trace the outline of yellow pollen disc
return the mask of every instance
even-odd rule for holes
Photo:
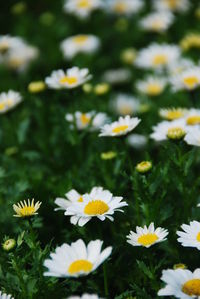
[[[169,128],[167,133],[167,137],[170,139],[177,140],[181,139],[185,136],[186,132],[180,127],[176,127],[172,128]]]
[[[200,232],[198,233],[196,238],[199,243],[200,241]]]
[[[84,209],[84,213],[88,215],[102,215],[108,211],[109,209],[109,207],[104,201],[100,200],[93,200],[87,204]]]
[[[161,20],[157,20],[152,23],[152,27],[155,31],[156,30],[162,29],[163,25],[162,21]]]
[[[23,217],[33,215],[35,212],[35,208],[31,206],[25,206],[19,210],[20,215]]]
[[[0,51],[1,53],[5,53],[9,48],[9,44],[6,42],[2,42],[0,45]]]
[[[78,3],[78,7],[80,8],[84,8],[82,9],[86,8],[86,9],[91,7],[91,1],[89,0],[80,0]]]
[[[182,287],[182,292],[190,296],[200,296],[200,279],[194,279],[187,281]]]
[[[163,88],[159,85],[155,83],[153,84],[154,83],[150,84],[147,86],[147,94],[154,96],[159,95],[161,93],[162,89]]]
[[[139,237],[138,239],[138,243],[144,246],[148,246],[153,244],[158,240],[158,236],[154,233],[148,233],[146,234],[145,234]]]
[[[160,54],[156,55],[153,59],[153,63],[155,66],[164,65],[167,63],[167,56],[163,54]]]
[[[83,197],[81,196],[78,200],[78,202],[83,202]]]
[[[113,129],[112,132],[115,133],[120,133],[125,131],[128,127],[128,125],[122,125],[120,126],[119,126]]]
[[[166,115],[166,118],[169,120],[173,120],[178,119],[184,116],[184,113],[182,111],[178,110],[171,110],[173,111],[168,111]]]
[[[84,35],[80,35],[75,37],[74,36],[73,41],[78,44],[82,44],[86,42],[88,40],[88,36]]]
[[[82,123],[82,124],[87,125],[90,121],[90,116],[89,118],[86,114],[82,114],[80,118]]]
[[[181,1],[179,0],[166,0],[166,2],[169,8],[171,9],[175,9],[179,3]]]
[[[121,106],[119,110],[121,114],[126,115],[132,114],[133,112],[131,107],[127,105],[124,105],[122,108]]]
[[[72,275],[77,274],[81,272],[83,272],[87,273],[91,271],[93,267],[93,264],[90,262],[86,260],[78,260],[76,261],[75,261],[70,265],[68,269],[68,273]]]
[[[8,62],[9,67],[13,68],[17,68],[21,66],[23,63],[24,62],[23,59],[17,58],[11,58]]]
[[[193,76],[189,77],[187,77],[183,79],[183,83],[184,83],[186,87],[190,88],[194,88],[196,85],[200,83],[199,79],[197,77]]]
[[[114,7],[114,11],[118,13],[123,13],[127,11],[127,5],[125,3],[121,2],[117,3]]]
[[[4,102],[0,103],[0,111],[5,109],[6,106]]]
[[[62,78],[61,77],[60,82],[61,84],[65,84],[66,83],[70,85],[76,84],[78,82],[77,77],[72,77],[66,76]]]
[[[200,116],[196,116],[198,115],[194,116],[191,116],[187,118],[187,124],[189,125],[193,125],[200,124]]]

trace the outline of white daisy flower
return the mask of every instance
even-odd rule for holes
[[[137,13],[141,10],[144,4],[143,0],[109,0],[107,9],[112,12],[119,15],[129,15]]]
[[[163,118],[169,121],[171,121],[175,120],[180,119],[186,116],[189,110],[185,108],[177,107],[178,108],[171,107],[173,108],[163,108],[159,109],[159,115]]]
[[[7,91],[9,92],[4,92],[0,93],[0,114],[3,113],[4,113],[12,109],[16,106],[22,101],[22,97],[20,93],[12,90]]]
[[[11,296],[13,295],[8,295],[4,293],[3,294],[1,290],[0,293],[0,299],[15,299]]]
[[[101,133],[99,134],[100,138],[102,136],[118,136],[125,135],[132,131],[140,122],[141,121],[138,117],[132,118],[128,115],[124,117],[119,117],[118,121],[116,121],[110,124],[106,124],[102,127],[101,128]]]
[[[160,32],[165,32],[172,24],[174,20],[174,16],[171,12],[165,11],[162,12],[158,11],[160,12],[155,12],[151,13],[143,18],[140,22],[140,26],[145,30],[147,31]]]
[[[132,147],[136,149],[140,149],[145,147],[148,141],[147,137],[143,135],[139,134],[130,134],[127,138],[127,143]]]
[[[178,60],[174,61],[174,63],[169,65],[169,77],[181,74],[183,74],[181,73],[191,68],[195,67],[195,65],[193,61],[191,59],[185,58],[180,57]]]
[[[143,94],[145,94],[149,96],[157,96],[161,94],[164,90],[167,84],[167,80],[166,79],[161,77],[151,75],[142,80],[137,81],[136,83],[136,87],[139,92]]]
[[[59,247],[57,247],[55,253],[50,254],[51,259],[46,259],[44,262],[44,266],[48,268],[48,271],[44,273],[45,276],[64,277],[75,277],[84,276],[89,274],[98,268],[110,255],[112,251],[112,247],[108,247],[101,252],[103,241],[100,240],[90,241],[87,247],[83,241],[80,239],[70,245],[66,243]]]
[[[119,68],[121,69],[112,69],[108,70],[103,74],[102,79],[102,80],[107,82],[111,84],[112,85],[122,84],[130,81],[131,77],[131,71],[129,69],[123,68]]]
[[[200,85],[200,67],[192,67],[186,70],[185,70],[179,74],[176,75],[171,78],[170,83],[171,81],[173,91],[186,90],[193,90],[199,87]]]
[[[23,40],[22,39],[17,37],[13,37],[9,35],[0,35],[0,54],[6,54],[9,50],[14,49],[22,45],[23,44]]]
[[[77,67],[72,67],[74,68],[67,69],[66,72],[62,70],[53,71],[50,76],[45,79],[45,82],[49,88],[56,89],[71,89],[81,85],[91,79],[91,74],[90,76],[88,68],[80,69]]]
[[[78,17],[83,19],[89,17],[91,13],[95,10],[103,7],[103,1],[101,0],[66,0],[64,6],[64,10],[65,12],[73,14]]]
[[[110,105],[112,110],[117,114],[122,116],[135,114],[139,112],[141,107],[140,101],[132,95],[124,94],[121,93],[121,94],[116,95],[114,99],[112,100]]]
[[[182,246],[187,247],[196,247],[199,251],[200,249],[200,222],[196,221],[191,221],[189,225],[183,224],[181,227],[183,231],[177,231],[177,235],[179,236],[178,241],[179,242],[180,242]]]
[[[188,10],[190,6],[190,2],[187,0],[154,0],[153,5],[154,3],[154,8],[157,10],[167,10],[175,12],[184,12]]]
[[[78,224],[79,226],[83,226],[94,217],[96,217],[102,221],[103,221],[107,218],[112,221],[115,219],[111,216],[116,211],[124,212],[120,208],[124,207],[128,205],[125,201],[122,201],[124,197],[117,197],[113,196],[111,192],[97,187],[92,190],[89,194],[83,194],[83,202],[75,202],[70,206],[66,209],[65,215],[71,216],[70,221],[74,225]]]
[[[94,111],[89,112],[85,113],[78,111],[73,114],[66,114],[65,118],[70,124],[71,122],[71,128],[74,129],[74,124],[75,122],[75,127],[79,130],[83,130],[89,127],[90,131],[98,130],[101,126],[103,126],[107,120],[108,119],[106,114],[104,113],[97,113]]]
[[[141,68],[148,69],[152,69],[159,70],[168,67],[176,61],[180,56],[181,51],[179,47],[174,45],[162,44],[158,44],[154,43],[152,44],[146,48],[139,51],[138,55],[134,63],[139,67]]]
[[[199,298],[200,294],[200,269],[197,269],[193,272],[190,271],[186,269],[179,269],[173,270],[169,269],[167,270],[163,270],[161,280],[166,283],[166,286],[159,291],[158,294],[160,296],[173,296],[177,298],[184,299]]]
[[[55,208],[55,211],[60,210],[66,210],[72,203],[77,202],[82,202],[83,200],[83,195],[79,194],[75,189],[73,189],[71,190],[65,194],[65,197],[67,198],[56,198],[55,203],[57,206],[58,204],[58,208]]]
[[[70,59],[71,59],[79,53],[89,53],[89,54],[93,53],[98,50],[99,46],[100,46],[100,42],[99,38],[94,35],[79,34],[71,37],[66,38],[61,44],[61,49],[65,58]]]
[[[184,136],[184,140],[187,144],[191,145],[200,147],[198,146],[200,146],[200,128],[195,126],[191,128],[190,128],[187,133],[185,137]]]
[[[193,109],[189,109],[187,114],[185,116],[185,120],[187,125],[190,126],[200,125],[200,109],[196,109],[192,108]]]
[[[153,133],[149,136],[153,139],[157,141],[161,141],[169,139],[176,140],[178,140],[184,138],[188,131],[188,127],[185,125],[185,121],[182,119],[177,119],[179,120],[169,121],[163,121],[153,127]]]
[[[86,293],[81,296],[71,296],[66,299],[100,299],[100,297],[98,295],[94,294],[88,294]]]
[[[155,244],[166,240],[166,236],[168,235],[168,231],[167,230],[160,227],[156,228],[156,230],[154,227],[154,223],[151,223],[148,228],[145,224],[144,228],[136,226],[136,233],[132,231],[130,231],[130,233],[127,237],[127,242],[133,246],[142,246],[148,248],[153,245]]]

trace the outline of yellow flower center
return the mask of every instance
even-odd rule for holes
[[[102,215],[108,211],[109,209],[109,207],[104,201],[100,200],[93,200],[87,204],[84,209],[84,213],[88,215]]]
[[[78,81],[77,77],[64,76],[64,77],[60,79],[60,83],[63,84],[68,83],[66,84],[72,85],[76,84]]]
[[[191,77],[187,77],[183,79],[183,83],[184,83],[186,87],[190,88],[194,88],[196,85],[200,83],[199,79],[195,76],[189,76]]]
[[[184,112],[180,110],[171,110],[173,111],[168,111],[166,115],[166,118],[169,120],[173,120],[178,119],[184,116]]]
[[[0,111],[4,110],[6,106],[5,102],[1,102],[0,105]]]
[[[197,116],[191,116],[187,118],[187,124],[190,125],[195,125],[200,124],[200,116],[196,115]]]
[[[133,113],[133,111],[132,107],[131,107],[128,105],[123,105],[122,108],[121,106],[119,110],[122,115],[129,115]]]
[[[155,20],[152,24],[152,29],[157,30],[158,30],[162,29],[163,25],[163,24],[162,20]]]
[[[158,240],[158,236],[154,233],[148,233],[146,234],[145,234],[139,237],[138,239],[138,243],[144,246],[149,246],[153,244]]]
[[[74,36],[73,41],[78,44],[82,44],[86,42],[88,40],[88,36],[84,35],[80,35],[75,37]]]
[[[86,8],[86,9],[91,7],[92,5],[91,6],[91,1],[89,0],[80,0],[78,3],[78,8],[84,8],[82,9]]]
[[[15,57],[17,58],[14,57],[12,58],[10,58],[8,62],[9,67],[13,68],[17,68],[21,66],[21,64],[22,66],[24,62],[23,59],[19,58]]]
[[[179,0],[167,0],[165,1],[169,8],[171,9],[175,9],[179,3],[181,1]]]
[[[82,123],[82,124],[87,125],[90,121],[91,118],[86,115],[87,114],[82,114],[80,118]]]
[[[75,261],[70,265],[68,269],[68,273],[72,275],[77,274],[83,272],[87,273],[91,271],[93,267],[93,264],[90,262],[86,260],[79,260]]]
[[[198,233],[196,238],[199,243],[200,241],[200,232]]]
[[[118,13],[125,13],[127,11],[127,7],[126,3],[120,2],[119,2],[115,4],[114,7],[114,11]]]
[[[120,133],[126,131],[128,127],[128,125],[122,125],[120,126],[119,126],[113,129],[112,132],[115,133]]]
[[[162,88],[159,84],[153,83],[152,83],[148,85],[147,88],[147,94],[154,96],[159,95],[161,93],[162,89]]]
[[[172,128],[169,128],[167,133],[167,137],[170,139],[177,140],[181,139],[185,136],[186,132],[180,127],[176,127]]]
[[[7,51],[9,48],[9,44],[6,42],[2,42],[0,45],[0,52],[4,54],[6,51],[7,53]]]
[[[153,60],[153,64],[156,66],[166,65],[164,64],[166,64],[168,60],[166,55],[164,54],[159,54],[155,56],[154,56]]]
[[[32,206],[25,206],[19,210],[20,216],[24,217],[33,215],[35,212],[35,208]]]
[[[200,296],[200,279],[192,279],[188,281],[182,286],[182,292],[190,296]]]
[[[81,196],[78,200],[78,202],[83,202],[83,197]]]

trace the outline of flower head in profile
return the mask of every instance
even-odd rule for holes
[[[170,108],[161,108],[159,111],[159,115],[163,118],[169,121],[171,121],[175,120],[180,119],[187,115],[188,111],[188,109],[179,107],[175,108],[174,107]]]
[[[144,4],[144,2],[140,0],[109,0],[108,3],[108,10],[113,13],[119,15],[130,15],[138,13],[142,8]]]
[[[20,93],[12,90],[7,91],[9,92],[4,92],[0,93],[0,114],[2,113],[6,113],[8,111],[12,109],[16,106],[22,101],[22,97]]]
[[[127,237],[127,242],[133,246],[142,246],[148,248],[153,245],[155,244],[166,240],[166,236],[168,235],[168,231],[167,230],[160,227],[159,227],[155,229],[154,224],[155,223],[151,223],[148,228],[145,224],[144,228],[136,226],[136,233],[132,231],[130,231],[130,233]]]
[[[100,132],[99,136],[112,136],[112,137],[125,135],[132,131],[140,122],[141,121],[138,117],[132,118],[128,115],[124,117],[119,117],[118,121],[116,121],[110,124],[106,124],[102,127],[101,128],[101,134]]]
[[[190,225],[184,224],[181,227],[183,231],[177,231],[177,235],[179,236],[178,241],[179,242],[180,242],[182,246],[187,247],[196,247],[199,251],[200,249],[200,222],[196,221],[192,221],[188,224]]]
[[[41,202],[37,201],[39,202],[34,203],[34,199],[33,198],[31,202],[29,199],[27,201],[25,200],[13,205],[13,208],[16,213],[15,217],[19,217],[24,218],[39,214],[37,212],[40,207],[41,203]]]
[[[116,95],[114,99],[112,99],[111,104],[111,108],[116,114],[124,116],[126,115],[130,115],[137,114],[141,109],[141,104],[139,100],[133,96],[127,94],[123,94],[119,93],[121,94]]]
[[[160,95],[164,90],[167,84],[167,83],[166,79],[161,77],[151,75],[142,80],[137,81],[136,83],[136,87],[139,92],[146,95],[151,96],[151,97]]]
[[[139,51],[138,55],[135,61],[136,66],[146,69],[163,70],[161,69],[167,68],[177,60],[180,56],[180,49],[179,47],[175,45],[163,44],[158,44],[154,43],[143,49]]]
[[[200,47],[200,34],[196,33],[190,33],[188,34],[181,40],[180,45],[183,50],[186,51],[190,50],[191,48],[195,48],[199,49]]]
[[[93,35],[79,34],[74,36],[66,38],[61,44],[61,49],[65,58],[70,59],[71,59],[75,56],[80,53],[84,53],[89,54],[93,53],[97,51],[100,45],[100,41],[99,38]]]
[[[1,291],[0,292],[0,299],[13,299],[15,298],[11,296],[13,295],[8,295],[4,293]]]
[[[198,146],[200,146],[200,128],[195,126],[191,128],[190,128],[187,133],[185,137],[184,136],[184,140],[187,144],[191,145],[200,147]]]
[[[102,8],[104,5],[102,0],[66,0],[64,6],[64,11],[68,13],[72,14],[82,19],[88,18],[93,11],[97,9]]]
[[[78,67],[74,67],[70,69],[68,69],[65,71],[61,70],[53,71],[50,76],[45,79],[45,82],[49,88],[54,89],[72,89],[77,87],[83,84],[89,80],[91,79],[91,74],[90,76],[88,68],[80,69]]]
[[[149,136],[153,139],[157,141],[161,141],[169,139],[174,140],[180,140],[184,138],[188,131],[188,127],[186,125],[184,120],[182,119],[177,119],[179,120],[169,121],[163,121],[158,124],[158,125],[153,127],[153,133]]]
[[[79,202],[73,202],[66,210],[65,215],[71,216],[70,221],[74,225],[78,224],[79,226],[83,226],[93,218],[96,217],[103,222],[107,218],[112,221],[114,220],[112,215],[117,211],[124,212],[121,208],[129,205],[124,201],[122,201],[123,197],[114,196],[109,190],[105,190],[101,187],[94,187],[88,195],[87,193],[82,196],[83,200]]]
[[[189,9],[190,5],[190,4],[189,0],[159,0],[154,0],[153,4],[155,9],[160,11],[165,10],[175,12],[185,12]]]
[[[90,131],[94,131],[97,130],[106,123],[107,119],[107,115],[104,113],[97,113],[94,111],[92,111],[85,113],[78,111],[73,114],[66,114],[65,118],[70,124],[71,122],[71,127],[72,129],[76,128],[79,130],[83,130],[87,128],[89,128]]]
[[[200,67],[192,67],[190,68],[185,70],[176,75],[173,76],[170,81],[172,86],[173,91],[185,90],[189,90],[190,91],[200,87]]]
[[[66,243],[56,248],[55,253],[50,253],[50,259],[45,259],[44,266],[49,270],[43,274],[46,276],[63,277],[74,277],[85,276],[96,270],[110,255],[112,251],[112,247],[108,247],[102,251],[101,250],[103,243],[104,242],[100,240],[90,241],[86,247],[85,243],[80,239],[70,245]]]
[[[173,14],[167,11],[162,11],[164,12],[155,12],[151,13],[143,18],[140,22],[140,26],[146,31],[157,32],[165,32],[170,26],[173,22],[174,21],[174,17]]]
[[[175,270],[169,269],[167,270],[163,270],[161,279],[166,285],[165,287],[161,289],[158,293],[159,296],[171,296],[182,299],[199,298],[200,294],[200,269],[196,269],[193,273],[189,270],[185,269],[177,269]]]

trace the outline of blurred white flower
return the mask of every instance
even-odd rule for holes
[[[127,115],[137,114],[140,110],[141,106],[141,104],[139,100],[133,96],[128,94],[123,94],[121,93],[117,95],[111,100],[110,105],[111,108],[116,114],[124,116]]]
[[[154,0],[153,4],[155,9],[158,10],[167,10],[175,12],[184,12],[188,10],[190,6],[190,2],[187,0]]]
[[[200,147],[198,146],[200,146],[200,128],[195,126],[191,128],[190,128],[187,133],[185,137],[184,136],[184,140],[187,144],[191,145]]]
[[[146,146],[146,145],[148,141],[147,137],[143,135],[139,134],[130,134],[127,138],[127,143],[132,147],[136,149],[140,149]]]
[[[0,292],[0,299],[15,299],[11,296],[13,295],[8,295],[4,293],[1,291]]]
[[[148,31],[159,32],[163,32],[167,30],[172,24],[174,20],[174,15],[171,13],[167,11],[162,11],[164,12],[155,12],[151,13],[143,18],[140,22],[140,26],[145,30]]]
[[[148,76],[142,80],[140,80],[136,82],[136,87],[139,92],[143,94],[145,94],[149,96],[157,96],[161,94],[164,90],[167,84],[167,80],[164,78],[158,76],[154,76],[150,75]]]
[[[104,5],[103,1],[101,0],[65,0],[64,9],[65,12],[73,14],[78,17],[83,19],[89,17],[91,13],[95,10],[103,7]]]
[[[12,90],[7,91],[9,92],[4,92],[0,93],[0,114],[3,113],[4,113],[12,109],[16,106],[22,101],[22,97],[20,93]]]
[[[108,70],[103,74],[103,78],[102,79],[107,82],[113,85],[118,84],[129,82],[131,78],[131,71],[129,69],[123,68],[119,68],[121,69],[112,69]]]
[[[171,81],[173,91],[186,90],[193,90],[199,87],[200,85],[200,67],[192,67],[186,70],[185,70],[179,74],[176,75],[171,78],[170,83]]]
[[[177,108],[171,107],[173,108],[163,108],[159,109],[159,115],[163,118],[169,121],[171,121],[182,118],[186,115],[187,115],[187,114],[189,110],[184,108],[179,107]]]
[[[169,121],[163,121],[153,127],[153,133],[149,136],[153,139],[157,141],[161,141],[169,139],[176,140],[183,139],[188,131],[189,129],[186,125],[184,120],[182,119],[177,119],[179,120]]]
[[[88,128],[92,131],[97,130],[106,123],[107,119],[108,119],[106,114],[104,113],[98,113],[94,111],[89,112],[85,113],[78,111],[73,114],[66,114],[65,118],[67,121],[71,123],[71,128],[76,128],[79,130],[83,130],[87,128]]]
[[[129,15],[137,13],[141,10],[144,4],[144,1],[142,0],[108,0],[108,2],[106,8],[109,11],[116,14],[121,15]]]

